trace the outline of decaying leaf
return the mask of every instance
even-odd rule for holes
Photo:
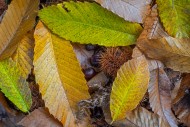
[[[84,69],[91,67],[90,62],[89,60],[92,55],[93,55],[93,51],[88,51],[86,50],[84,45],[78,44],[74,43],[76,44],[72,44],[73,47],[77,58],[80,63],[81,67]]]
[[[5,109],[7,113],[15,115],[15,113],[13,109],[11,108],[10,107],[7,102],[6,99],[1,91],[0,92],[0,103]],[[0,114],[1,114],[1,113],[0,112]]]
[[[165,29],[171,36],[178,38],[190,38],[190,23],[189,25],[190,17],[190,0],[166,0],[168,1],[162,0],[156,0],[156,2],[158,5],[159,15]]]
[[[157,5],[154,5],[151,9],[149,14],[148,15],[145,19],[144,26],[144,28],[138,39],[140,42],[140,40],[148,38],[149,39],[156,39],[161,38],[167,36],[169,35],[164,31],[164,30],[161,23],[160,23],[157,10]]]
[[[15,61],[18,68],[19,68],[22,75],[26,80],[27,78],[29,73],[30,73],[33,66],[33,57],[34,43],[33,32],[30,32],[26,34],[18,44],[17,50],[15,52],[12,57],[14,61]]]
[[[6,8],[7,10],[7,3],[6,5],[5,0],[0,0],[0,18],[1,16],[5,10]],[[1,20],[0,19],[0,21],[1,21]]]
[[[5,15],[4,16],[0,25],[0,36],[1,34],[0,43],[0,59],[4,59],[12,55],[16,49],[17,47],[17,45],[26,33],[27,31],[31,30],[34,26],[36,15],[37,15],[38,7],[39,0],[12,0],[11,4],[9,5]]]
[[[141,56],[130,60],[123,65],[121,67],[118,71],[117,76],[113,84],[111,93],[110,102],[110,107],[112,118],[113,121],[125,118],[126,116],[126,112],[133,110],[138,104],[143,97],[146,92],[148,85],[149,80],[149,76],[148,63],[144,55]]]
[[[187,90],[188,91],[190,88],[190,74],[183,74],[182,79],[179,90],[178,91],[177,95],[175,99],[173,101],[174,104],[178,102],[185,96]]]
[[[39,15],[41,19],[54,33],[59,35],[59,36],[64,38],[73,42],[78,42],[82,44],[97,44],[107,46],[124,46],[134,44],[136,40],[142,29],[140,25],[136,23],[134,23],[128,22],[116,15],[103,8],[97,4],[96,3],[82,2],[74,2],[70,1],[72,2],[65,2],[62,4],[58,4],[57,6],[53,5],[45,8],[40,11]]]
[[[157,115],[150,112],[144,108],[140,107],[138,107],[138,108],[127,114],[127,118],[126,119],[135,125],[139,127],[170,127],[166,125],[161,118],[160,119]]]
[[[32,103],[31,94],[29,87],[26,81],[26,79],[24,79],[19,71],[19,70],[14,62],[10,59],[7,59],[0,62],[0,82],[0,88],[1,90],[9,100],[13,102],[21,111],[25,112],[29,111],[30,108]]]
[[[171,84],[171,95],[172,103],[173,105],[173,100],[176,98],[181,84],[182,78],[181,72],[177,71],[173,71],[172,69],[168,68],[164,68],[164,72],[165,71],[167,75],[170,80]]]
[[[61,123],[60,123],[53,118],[44,108],[41,108],[34,110],[32,113],[22,119],[18,124],[19,125],[21,125],[27,127],[62,127]]]
[[[180,121],[181,122],[182,122],[188,127],[190,126],[190,97],[189,90],[186,90],[189,92],[186,92],[186,93],[180,101],[176,103],[173,107],[173,109],[175,113],[175,114]]]
[[[156,65],[154,65],[158,67],[156,68],[151,70],[150,75],[150,80],[148,90],[149,94],[150,106],[151,106],[153,111],[159,115],[164,121],[172,127],[177,127],[177,121],[173,113],[172,112],[171,108],[172,104],[171,93],[171,83],[164,70],[163,71],[163,67],[159,67],[158,62],[155,62]]]
[[[126,118],[122,120],[115,121],[111,124],[115,127],[170,127],[168,126],[167,126],[163,120],[164,119],[161,119],[158,115],[153,113],[142,107],[138,107],[132,111],[126,113]],[[106,114],[105,118],[106,117],[107,118],[106,121],[109,122],[111,121],[111,115],[109,110],[105,106],[104,110],[104,114]]]
[[[186,72],[190,72],[190,49],[189,51],[190,43],[190,39],[178,39],[168,36],[163,38],[157,39],[144,39],[137,42],[137,45],[141,51],[147,55],[150,58],[162,61],[166,66],[166,67],[171,68],[175,71]]]
[[[98,90],[99,88],[104,86],[108,83],[109,79],[103,72],[100,72],[87,82],[89,88],[89,92],[92,93]]]
[[[83,74],[80,66],[75,55],[73,48],[69,41],[65,41],[65,40],[57,36],[52,34],[40,21],[36,27],[34,35],[35,39],[34,70],[36,78],[37,83],[39,84],[39,88],[43,98],[45,102],[45,106],[48,107],[50,113],[56,118],[61,121],[64,126],[82,127],[86,125],[76,124],[75,125],[76,121],[75,114],[77,111],[77,103],[81,100],[85,99],[90,98],[86,81]]]
[[[124,18],[125,20],[133,22],[143,23],[145,16],[146,18],[147,11],[149,8],[149,6],[151,2],[151,0],[94,0],[97,2],[102,6],[108,9],[109,10],[110,10],[116,14]]]

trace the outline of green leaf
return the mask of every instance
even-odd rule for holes
[[[79,42],[82,44],[97,44],[107,46],[124,46],[134,44],[142,29],[140,25],[136,23],[131,23],[126,21],[118,16],[107,10],[95,3],[81,2],[65,2],[62,4],[58,4],[57,6],[53,5],[43,9],[39,12],[39,15],[41,19],[54,33],[59,35],[59,36],[71,41],[75,42]]]
[[[190,17],[190,0],[157,0],[158,7],[159,13],[160,18],[164,26],[166,31],[172,36],[177,38],[181,38],[190,37],[190,23],[189,25]]]
[[[32,104],[31,93],[28,85],[25,79],[19,75],[21,74],[17,68],[16,64],[10,59],[7,59],[0,62],[0,88],[1,90],[9,100],[13,102],[21,111],[26,112],[29,110]]]

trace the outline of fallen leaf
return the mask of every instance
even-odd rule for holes
[[[40,18],[53,32],[61,37],[62,37],[73,42],[78,42],[82,44],[96,44],[106,46],[124,46],[134,44],[136,40],[142,29],[140,25],[136,23],[134,23],[128,22],[118,16],[107,10],[95,3],[83,2],[75,2],[71,1],[69,2],[65,2],[62,4],[58,4],[57,6],[53,5],[45,8],[40,11],[39,14]]]
[[[11,114],[12,115],[16,114],[15,113],[15,111],[11,108],[10,107],[7,102],[6,99],[1,91],[0,92],[0,102],[5,109],[7,113]],[[1,113],[0,112],[0,114],[1,114]]]
[[[31,71],[31,70],[33,67],[33,58],[34,52],[33,54],[34,47],[34,43],[33,32],[30,32],[26,34],[18,44],[17,50],[15,52],[12,56],[13,60],[15,61],[18,68],[19,68],[22,75],[26,80],[28,76]]]
[[[1,60],[6,58],[10,56],[14,53],[16,49],[18,44],[25,34],[34,27],[35,23],[35,19],[37,14],[38,8],[39,0],[12,0],[11,4],[8,7],[8,9],[5,14],[0,25],[0,33],[1,37],[0,42],[0,58]]]
[[[35,110],[34,111],[22,119],[18,124],[19,125],[21,125],[27,127],[62,127],[61,123],[60,123],[53,118],[44,108],[40,108]]]
[[[150,80],[148,90],[149,94],[149,98],[150,106],[151,106],[153,111],[159,115],[164,121],[172,127],[178,127],[177,125],[177,121],[171,109],[172,104],[171,91],[171,83],[164,70],[161,68],[157,66],[157,68],[152,70],[151,69],[150,76]],[[158,65],[157,61],[156,64]]]
[[[178,93],[181,83],[182,79],[181,74],[179,71],[173,71],[172,69],[168,68],[164,68],[164,72],[165,71],[167,75],[170,80],[171,84],[171,93],[172,103],[173,105],[173,101],[176,97]]]
[[[190,9],[190,0],[166,0],[168,1],[162,0],[156,0],[157,5],[158,3],[159,16],[164,27],[167,32],[172,36],[178,38],[190,38],[190,26],[189,22],[190,20],[190,13],[189,15]]]
[[[190,74],[183,74],[182,76],[182,80],[180,86],[180,88],[179,89],[176,97],[173,101],[174,104],[180,101],[185,95],[187,90],[190,89]]]
[[[102,6],[106,8],[116,14],[128,21],[132,22],[143,23],[145,18],[147,15],[147,11],[149,10],[150,6],[150,4],[152,0],[94,0],[97,2]]]
[[[89,92],[92,93],[99,89],[99,87],[103,87],[104,86],[108,83],[109,79],[105,74],[106,73],[100,72],[87,82],[89,88]]]
[[[170,127],[166,125],[162,119],[157,116],[157,115],[150,112],[144,108],[140,107],[138,107],[138,108],[127,114],[127,118],[125,118],[136,126],[141,127]]]
[[[126,112],[133,110],[138,104],[143,97],[146,92],[148,85],[149,80],[149,76],[148,63],[144,55],[141,56],[130,60],[123,65],[121,67],[118,71],[117,76],[113,84],[111,93],[110,102],[110,107],[112,119],[113,121],[125,118],[126,116]]]
[[[185,94],[182,99],[173,106],[173,111],[174,109],[175,114],[180,121],[181,123],[182,121],[185,125],[189,127],[190,125],[190,95],[188,90],[188,93]]]
[[[20,110],[24,112],[28,112],[32,104],[31,92],[30,91],[28,84],[24,78],[22,77],[20,72],[15,63],[10,59],[7,59],[0,62],[0,76],[1,74],[0,81],[0,88],[1,90],[9,100],[13,102]]]
[[[39,88],[43,98],[45,102],[45,106],[48,107],[50,113],[56,118],[61,121],[64,126],[82,127],[87,125],[76,124],[76,118],[75,114],[77,111],[77,103],[81,100],[90,98],[88,91],[88,87],[79,63],[76,57],[72,46],[69,41],[67,41],[53,34],[52,34],[40,21],[36,27],[34,35],[35,39],[34,62],[34,70],[36,78],[37,83],[39,84]]]
[[[139,41],[143,39],[156,39],[168,36],[168,35],[164,30],[161,23],[160,22],[158,15],[157,6],[158,5],[154,5],[151,9],[150,12],[147,17],[146,16],[143,26],[144,24],[144,28],[138,39]]]
[[[72,44],[73,47],[77,58],[80,63],[80,64],[83,69],[87,69],[87,68],[91,67],[90,60],[89,60],[92,56],[94,52],[92,51],[88,51],[86,50],[84,45],[78,44]]]
[[[190,39],[178,39],[167,36],[169,37],[165,37],[158,39],[144,39],[137,42],[137,45],[142,52],[148,57],[154,59],[162,61],[166,66],[167,67],[172,69],[175,71],[186,72],[190,72],[190,49],[189,51],[190,43]]]

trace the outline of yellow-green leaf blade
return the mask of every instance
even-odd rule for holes
[[[159,15],[162,22],[164,26],[166,31],[172,36],[178,38],[186,38],[186,37],[190,38],[190,23],[189,25],[190,17],[190,0],[156,0],[156,1],[158,5]]]
[[[0,59],[4,59],[12,55],[16,49],[17,47],[18,42],[21,40],[26,33],[26,32],[30,30],[34,27],[36,15],[37,15],[39,0],[12,0],[11,4],[8,7],[8,9],[5,14],[0,25]]]
[[[9,100],[13,102],[21,111],[25,112],[29,111],[30,107],[31,107],[32,103],[31,93],[28,85],[25,78],[22,77],[21,74],[18,69],[16,65],[12,60],[8,59],[7,61],[7,59],[0,62],[0,82],[0,86],[1,90]]]
[[[107,46],[122,46],[134,44],[136,40],[142,29],[140,25],[136,23],[134,23],[128,22],[116,15],[103,8],[97,4],[95,3],[83,2],[85,3],[79,2],[65,2],[62,4],[58,4],[56,7],[55,5],[47,7],[43,9],[39,12],[39,15],[41,19],[53,32],[61,37],[62,37],[73,42],[78,42],[82,44],[86,44],[90,43],[93,44],[97,44]]]
[[[34,72],[35,72],[36,80],[39,85],[40,91],[45,102],[45,106],[48,107],[50,113],[56,118],[61,121],[64,126],[70,126],[75,127],[84,126],[86,125],[75,124],[76,117],[75,114],[77,110],[77,103],[81,100],[86,99],[91,97],[88,92],[88,88],[86,84],[86,81],[83,74],[80,66],[75,55],[74,51],[70,42],[63,39],[53,34],[40,22],[39,22],[36,28],[34,36],[35,36]]]
[[[146,92],[148,86],[149,76],[148,63],[145,57],[144,56],[140,56],[140,57],[135,58],[125,63],[119,70],[117,74],[117,76],[113,84],[112,89],[110,100],[110,107],[112,118],[113,121],[125,118],[126,116],[126,112],[129,111],[133,110],[138,104],[143,97]]]

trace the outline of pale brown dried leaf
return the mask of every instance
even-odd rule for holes
[[[128,21],[134,22],[143,23],[144,19],[145,18],[147,14],[147,10],[149,9],[149,6],[152,0],[94,0],[97,2],[102,6],[106,8],[116,14]]]
[[[62,127],[61,123],[60,123],[56,120],[43,108],[40,108],[33,111],[33,112],[22,119],[18,124],[26,127]]]
[[[183,39],[178,39],[174,38],[167,36],[169,37],[165,37],[158,39],[144,39],[137,42],[137,45],[142,52],[144,53],[150,58],[162,61],[166,66],[166,67],[171,68],[175,71],[186,72],[190,72],[190,49],[189,51],[190,43],[190,39],[187,38]]]
[[[150,12],[146,18],[145,17],[144,28],[141,34],[138,39],[138,40],[147,39],[145,38],[151,39],[155,39],[163,37],[168,36],[168,35],[164,30],[161,24],[158,16],[157,5],[154,5],[151,9],[150,11],[149,9]]]
[[[136,58],[142,56],[143,54],[142,53],[137,46],[133,49],[132,58]]]
[[[136,108],[136,109],[129,113],[127,113],[127,117],[126,119],[138,127],[168,127],[162,119],[157,116],[157,115],[150,112],[144,108],[140,107]]]
[[[172,114],[171,105],[171,83],[165,72],[161,67],[160,69],[157,65],[157,68],[152,70],[150,73],[150,80],[148,90],[149,94],[150,106],[151,106],[153,111],[159,115],[166,123],[173,127],[177,127],[177,121],[173,113]],[[154,63],[158,65],[158,63],[156,62]]]

